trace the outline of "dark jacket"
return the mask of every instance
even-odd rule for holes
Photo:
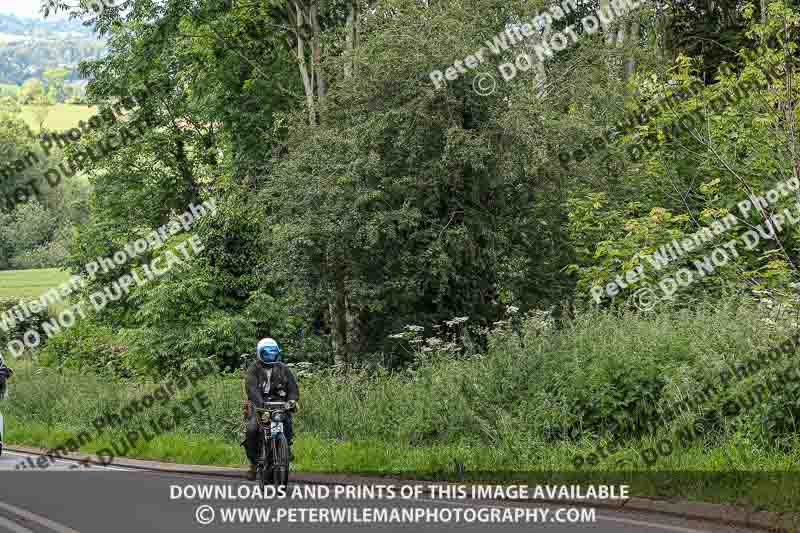
[[[265,401],[284,401],[299,400],[299,390],[295,379],[291,371],[285,363],[280,362],[270,365],[272,372],[270,383],[270,389],[268,397],[264,397],[264,388],[267,381],[267,366],[257,360],[248,368],[245,380],[245,387],[248,398],[257,408],[263,407]]]
[[[0,366],[0,399],[2,399],[5,394],[6,390],[6,381],[14,372],[9,368],[4,366]]]

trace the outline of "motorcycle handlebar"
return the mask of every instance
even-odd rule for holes
[[[283,409],[288,410],[292,408],[292,404],[289,402],[265,402],[262,407],[257,407],[256,410],[259,411],[265,411],[275,409]]]

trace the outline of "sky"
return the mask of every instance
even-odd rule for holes
[[[40,18],[39,9],[41,4],[41,0],[0,0],[0,14],[10,14],[18,16],[23,16],[35,18]]]

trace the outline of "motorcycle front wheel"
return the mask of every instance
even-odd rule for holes
[[[289,477],[289,450],[288,443],[285,436],[282,434],[273,439],[273,448],[274,452],[272,473],[273,471],[273,482],[275,486],[287,486]]]
[[[271,469],[269,465],[269,458],[266,438],[262,439],[261,448],[261,454],[258,469],[258,476],[261,490],[263,491],[266,485],[271,483]]]

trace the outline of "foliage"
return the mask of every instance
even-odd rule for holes
[[[27,104],[32,103],[45,96],[45,90],[43,82],[36,78],[30,78],[25,81],[19,89],[18,96],[22,104]]]
[[[522,320],[504,315],[511,305],[522,315],[543,308],[560,323],[583,311],[590,287],[613,280],[674,239],[681,239],[734,211],[745,190],[760,194],[800,166],[785,164],[795,157],[785,109],[794,99],[777,81],[753,90],[721,111],[710,112],[710,102],[744,82],[764,80],[758,66],[779,65],[796,51],[779,37],[782,19],[795,31],[793,12],[775,4],[770,13],[740,5],[705,9],[706,25],[691,2],[671,2],[664,11],[649,3],[601,35],[581,34],[578,42],[482,96],[472,90],[475,75],[493,73],[513,52],[498,54],[441,88],[432,87],[428,73],[472,52],[530,12],[530,4],[454,1],[444,7],[410,1],[299,3],[284,0],[263,4],[168,0],[157,8],[147,0],[135,0],[124,10],[106,9],[90,22],[107,41],[110,54],[82,64],[80,73],[89,79],[88,98],[102,112],[149,87],[124,120],[148,123],[134,143],[85,166],[93,190],[66,261],[74,273],[94,257],[112,254],[195,204],[213,197],[220,213],[192,228],[206,249],[186,266],[137,290],[91,320],[111,329],[129,349],[121,362],[130,371],[177,369],[212,356],[225,368],[238,368],[240,361],[231,358],[268,332],[311,361],[333,361],[338,369],[420,367],[392,335],[412,323],[428,332],[452,317],[470,317],[469,349],[436,357],[460,366],[463,356],[487,352],[500,319],[519,339]],[[704,300],[768,290],[787,300],[792,296],[798,236],[793,228],[778,240],[746,253],[680,294],[665,310],[695,309]],[[654,397],[663,385],[663,367],[648,355],[628,361],[607,360],[581,377],[589,389],[615,376],[616,398],[594,399],[575,391],[568,408],[595,429],[608,428],[614,403]],[[567,168],[556,155],[627,123],[600,161],[594,155]],[[702,258],[705,250],[696,250],[661,272],[648,268],[639,284],[631,284],[613,303],[625,302],[636,290]],[[700,109],[705,119],[675,140],[663,131],[676,117]],[[638,126],[632,115],[672,95],[700,88]],[[120,131],[120,125],[106,125],[66,150],[70,157]],[[57,0],[43,0],[46,11],[89,17],[88,10]],[[724,30],[725,53],[698,45],[714,29]],[[296,9],[306,9],[309,24],[294,29]],[[630,158],[632,147],[645,143],[654,147],[640,158]],[[146,253],[128,266],[136,271],[154,257]],[[89,290],[102,289],[115,275],[95,279]],[[739,48],[765,45],[763,53],[745,56]]]
[[[22,339],[23,335],[29,330],[34,329],[41,331],[40,325],[50,319],[47,309],[34,311],[27,308],[31,312],[25,313],[19,310],[19,315],[13,314],[14,325],[7,328],[4,326],[0,331],[0,341],[7,342],[16,339]],[[30,300],[24,298],[0,297],[0,315],[4,315],[9,312],[14,306],[23,305]],[[9,320],[3,322],[9,326]]]
[[[787,196],[761,213],[753,208],[748,217],[742,217],[736,204],[749,197],[762,196],[795,173],[784,164],[793,158],[792,132],[779,103],[785,96],[783,86],[767,84],[762,69],[784,69],[784,51],[779,46],[762,48],[758,56],[739,54],[738,65],[723,64],[716,73],[716,83],[706,86],[700,93],[681,102],[655,120],[636,128],[622,143],[628,153],[646,143],[656,147],[625,168],[621,179],[610,191],[583,193],[570,199],[570,230],[580,252],[580,262],[570,267],[580,275],[578,299],[586,300],[590,286],[601,286],[638,265],[645,269],[641,280],[629,285],[615,301],[623,301],[645,284],[654,283],[680,269],[696,270],[695,261],[702,261],[718,246],[762,225],[760,245],[751,251],[739,242],[735,256],[711,275],[681,291],[672,303],[682,305],[720,296],[725,290],[779,290],[785,296],[792,295],[797,276],[798,228],[789,221],[777,238],[768,238],[767,215],[787,209],[797,212],[794,195]],[[738,226],[659,271],[644,259],[674,240],[680,241],[705,227],[710,228],[729,214],[736,215]],[[697,61],[682,56],[669,75],[677,84],[665,90],[667,94],[686,90],[698,81],[702,70]],[[783,23],[770,26],[752,24],[749,37],[768,40],[783,31]],[[774,11],[775,20],[794,20],[790,12]],[[689,126],[686,117],[694,112],[701,120]],[[662,96],[657,92],[650,97],[653,103]],[[677,129],[672,125],[684,121]]]
[[[56,167],[61,157],[60,150],[56,149],[47,157],[41,150],[38,141],[23,120],[24,109],[14,105],[6,105],[0,111],[0,156],[3,164],[0,176],[0,193],[12,198],[18,186],[27,187],[32,180],[42,192],[38,198],[16,204],[12,210],[5,209],[0,215],[0,269],[61,266],[66,255],[66,250],[72,238],[72,229],[79,226],[86,218],[88,190],[86,182],[79,177],[65,178],[59,188],[49,188],[42,177],[48,169]]]

